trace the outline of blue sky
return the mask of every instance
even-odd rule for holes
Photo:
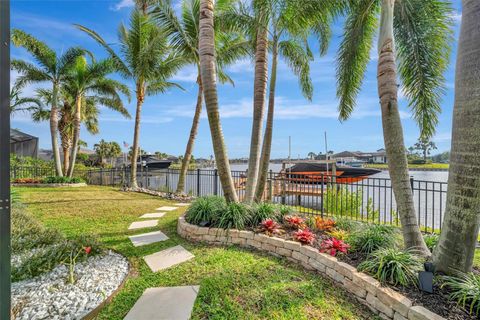
[[[277,84],[276,105],[272,157],[286,157],[288,153],[288,137],[292,136],[292,157],[305,157],[308,152],[324,151],[323,133],[327,130],[329,149],[334,151],[353,150],[371,151],[384,147],[376,84],[376,49],[372,50],[372,57],[358,101],[357,107],[350,120],[340,123],[337,118],[337,101],[335,95],[335,56],[342,33],[341,22],[334,24],[334,32],[330,48],[326,56],[320,58],[317,51],[311,67],[311,73],[314,84],[314,96],[311,103],[304,99],[297,85],[297,80],[285,64],[280,63]],[[47,43],[59,52],[71,46],[80,45],[92,51],[99,57],[105,57],[105,52],[87,36],[74,28],[71,23],[78,23],[96,30],[110,43],[116,43],[116,30],[121,22],[127,23],[133,0],[73,1],[39,1],[12,0],[12,27],[22,29]],[[147,98],[143,110],[140,142],[142,149],[152,152],[160,151],[175,155],[183,154],[190,128],[197,93],[195,68],[185,67],[174,77],[187,91],[174,90],[166,94]],[[219,85],[219,97],[224,135],[231,158],[248,156],[252,114],[253,64],[248,60],[241,60],[227,69],[236,86]],[[131,144],[133,133],[133,120],[126,119],[102,107],[100,121],[100,134],[93,136],[83,130],[81,139],[87,142],[90,148],[102,138],[108,141],[126,142]],[[454,64],[456,56],[456,45],[455,41],[449,68],[446,73],[447,92],[442,102],[442,112],[435,140],[439,152],[449,150],[454,89]],[[32,123],[28,115],[20,114],[13,117],[11,126],[40,137],[40,148],[50,148],[48,123]],[[208,157],[212,154],[211,141],[206,116],[204,111],[194,152],[196,157]],[[418,128],[410,116],[406,100],[401,96],[401,112],[407,148],[414,143],[418,137]],[[454,0],[455,39],[457,38],[461,15],[460,0]],[[31,61],[31,57],[23,49],[12,47],[12,57]],[[135,100],[126,105],[133,116],[135,111]],[[24,95],[32,95],[35,87],[26,87]],[[318,47],[312,40],[312,47]],[[12,80],[17,75],[12,72]]]

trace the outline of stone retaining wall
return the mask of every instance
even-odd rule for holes
[[[83,182],[81,183],[12,183],[12,186],[19,187],[83,187],[87,186],[87,184]]]
[[[248,231],[200,227],[187,223],[183,217],[179,217],[177,229],[178,234],[189,240],[221,245],[230,244],[235,244],[245,247],[252,247],[269,253],[276,256],[281,256],[301,265],[308,270],[314,270],[331,279],[356,297],[358,301],[367,306],[376,314],[385,319],[404,320],[440,320],[444,318],[420,306],[412,306],[412,300],[389,288],[382,287],[378,281],[370,276],[357,271],[355,267],[340,261],[330,255],[321,253],[315,248],[295,242]]]

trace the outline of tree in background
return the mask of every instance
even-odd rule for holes
[[[153,154],[159,159],[166,159],[170,156],[166,153],[162,152],[158,151],[157,151]]]
[[[448,189],[445,216],[439,242],[434,251],[433,258],[437,270],[446,273],[466,272],[471,271],[475,252],[480,224],[480,160],[478,151],[480,150],[480,77],[480,67],[478,63],[480,59],[480,2],[473,0],[463,0],[462,19],[455,73],[455,97],[453,115],[452,144],[448,182]]]
[[[29,34],[17,29],[13,29],[11,38],[14,45],[24,47],[35,59],[37,65],[21,60],[13,59],[10,66],[21,74],[17,81],[17,85],[20,87],[28,83],[50,82],[52,86],[52,96],[50,110],[50,133],[56,173],[59,176],[63,176],[58,143],[58,112],[57,108],[58,98],[58,94],[69,72],[69,70],[75,63],[77,58],[83,55],[85,50],[79,47],[69,48],[60,56],[52,49],[45,44]]]
[[[436,144],[432,141],[430,139],[424,138],[419,138],[417,142],[413,146],[415,151],[416,150],[421,151],[423,158],[424,161],[426,162],[428,156],[430,155],[431,151],[437,149]]]
[[[443,73],[447,68],[450,50],[450,42],[452,38],[451,23],[451,8],[448,2],[437,0],[363,0],[351,2],[338,55],[337,80],[337,95],[340,100],[339,110],[341,121],[349,118],[355,106],[355,100],[361,87],[368,62],[373,41],[378,26],[378,50],[377,81],[385,147],[388,160],[388,166],[402,227],[405,248],[418,250],[421,255],[428,255],[429,251],[425,244],[417,222],[412,191],[410,186],[407,160],[402,127],[398,105],[398,88],[397,79],[401,78],[403,91],[409,102],[413,115],[419,126],[422,138],[429,138],[434,134],[437,123],[441,96],[444,90],[444,80]],[[400,72],[397,77],[397,63]]]
[[[313,152],[309,152],[307,156],[309,159],[314,160],[317,156],[317,154]]]
[[[166,92],[173,87],[181,88],[178,84],[168,81],[186,62],[178,52],[172,51],[172,47],[168,44],[166,31],[159,28],[146,12],[146,7],[141,10],[134,9],[131,14],[129,28],[122,24],[119,29],[120,55],[116,53],[110,45],[96,32],[83,26],[77,25],[79,29],[85,32],[101,45],[109,54],[119,72],[124,78],[135,82],[136,102],[136,110],[133,143],[133,154],[131,158],[131,188],[137,188],[137,163],[140,135],[141,111],[146,97]]]

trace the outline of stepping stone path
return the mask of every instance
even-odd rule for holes
[[[170,248],[164,250],[144,257],[145,261],[152,271],[155,272],[165,269],[189,260],[195,256],[180,245]]]
[[[173,211],[178,209],[178,207],[167,206],[163,206],[158,208],[155,210],[164,211]]]
[[[165,212],[157,212],[153,213],[147,213],[139,217],[142,218],[160,218],[164,216],[165,214]]]
[[[145,228],[157,226],[158,222],[158,220],[143,220],[145,221],[140,221],[134,222],[130,225],[128,229],[131,230]]]
[[[199,286],[185,286],[181,287],[171,287],[147,288],[143,294],[123,320],[189,320],[195,300],[199,290]],[[180,245],[178,245],[146,256],[145,255],[144,260],[153,272],[157,272],[189,260],[195,256]],[[147,233],[135,235],[129,237],[134,247],[151,244],[169,239],[162,231],[155,231]],[[163,206],[157,209],[159,212],[143,214],[140,218],[144,219],[153,218],[162,218],[166,213],[166,211],[173,211],[189,205],[188,203],[176,203],[175,206]],[[129,226],[129,230],[158,226],[158,220],[144,220],[135,222]]]
[[[180,287],[171,287],[147,288],[143,294],[123,320],[186,320],[190,319],[193,306],[199,290],[199,286],[184,286]]]
[[[163,232],[159,231],[155,231],[153,232],[147,233],[131,236],[129,237],[133,245],[136,247],[167,240],[168,239],[169,239]]]

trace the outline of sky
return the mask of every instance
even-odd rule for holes
[[[312,38],[310,43],[315,52],[315,59],[311,66],[311,75],[314,86],[314,95],[311,102],[304,99],[298,86],[298,81],[283,62],[279,62],[276,95],[276,110],[272,148],[272,158],[288,157],[288,136],[292,141],[292,157],[306,157],[309,152],[325,152],[324,131],[328,134],[328,150],[339,152],[346,150],[374,151],[383,147],[383,138],[376,82],[376,65],[377,61],[376,46],[372,49],[371,58],[355,110],[349,120],[342,122],[338,120],[335,80],[335,59],[342,34],[342,20],[334,23],[331,45],[326,55],[319,57],[317,44]],[[117,41],[117,29],[121,22],[127,24],[134,0],[85,0],[81,1],[67,0],[13,0],[11,4],[11,15],[12,27],[21,29],[44,41],[59,53],[72,46],[82,46],[93,52],[98,59],[107,57],[106,53],[91,38],[74,27],[73,22],[95,30],[114,46]],[[183,155],[189,133],[197,96],[196,69],[187,65],[171,79],[184,87],[185,91],[174,89],[168,93],[146,98],[142,113],[140,141],[141,148],[149,152],[161,151],[173,155]],[[226,144],[230,158],[247,157],[249,152],[253,107],[253,82],[254,68],[250,59],[243,59],[228,67],[227,71],[235,82],[235,86],[219,84],[218,91],[221,118]],[[453,0],[453,14],[455,38],[449,67],[445,74],[447,91],[441,103],[442,109],[436,134],[433,140],[439,148],[434,153],[450,150],[452,113],[454,93],[454,72],[457,41],[461,16],[460,0]],[[90,149],[101,139],[132,145],[134,120],[124,118],[119,114],[102,107],[99,121],[100,133],[92,136],[82,128],[81,139],[87,142]],[[40,148],[51,149],[48,122],[34,124],[28,114],[17,114],[12,119],[12,127],[39,137]],[[407,100],[400,94],[400,108],[406,147],[416,143],[419,133],[417,125],[411,118]],[[194,150],[194,156],[208,158],[213,153],[206,114],[204,109]],[[32,61],[32,57],[23,49],[12,46],[12,58]],[[135,98],[130,103],[124,101],[132,117],[135,113]],[[29,86],[22,91],[24,96],[34,95],[35,87]],[[179,0],[173,0],[174,6],[179,9]],[[18,75],[12,71],[12,83]]]

